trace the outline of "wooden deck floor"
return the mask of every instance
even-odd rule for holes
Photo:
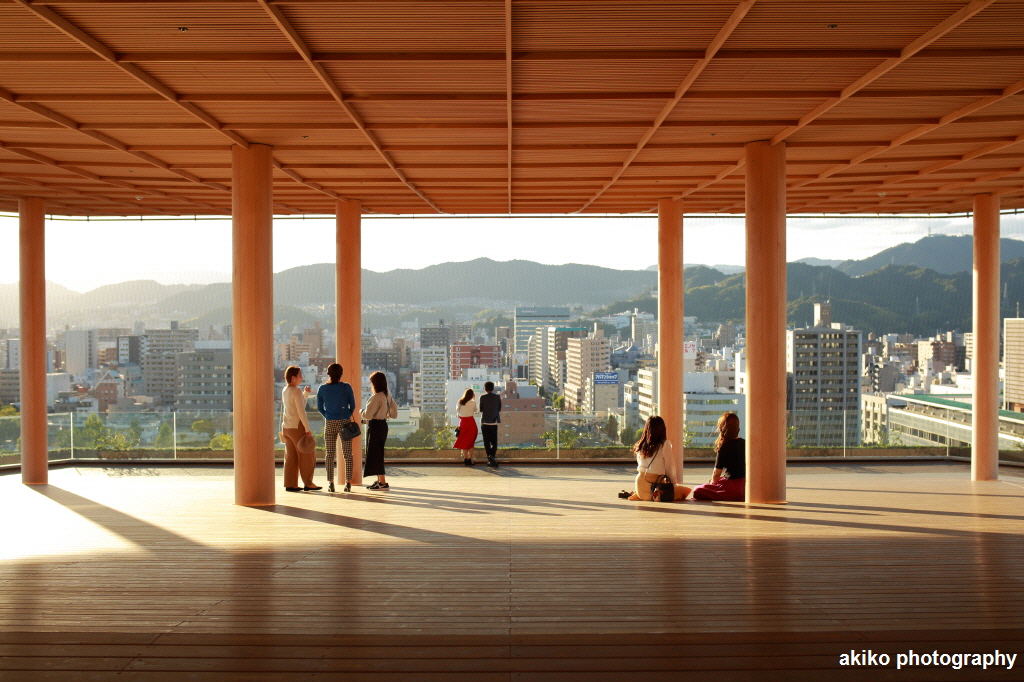
[[[718,503],[628,504],[614,495],[631,481],[627,467],[504,467],[499,471],[432,466],[392,468],[390,493],[280,493],[276,508],[233,507],[230,471],[215,469],[65,469],[53,471],[49,487],[23,487],[16,476],[0,476],[0,505],[4,541],[0,547],[0,680],[287,680],[327,678],[346,671],[345,679],[532,680],[678,679],[682,669],[693,679],[900,679],[1018,679],[1023,667],[955,670],[941,666],[895,669],[895,655],[911,648],[922,653],[1024,653],[1024,472],[1010,469],[998,483],[971,483],[965,464],[801,466],[790,468],[787,506]],[[894,661],[889,667],[839,667],[839,655],[852,649],[888,653]],[[697,483],[708,472],[692,466],[686,480]]]

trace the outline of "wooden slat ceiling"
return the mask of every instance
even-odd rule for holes
[[[973,193],[998,193],[1004,208],[1024,208],[1024,0],[648,0],[639,2],[507,0],[147,0],[0,0],[0,209],[13,211],[20,196],[43,196],[49,213],[73,215],[230,214],[230,145],[269,144],[275,147],[275,210],[282,214],[333,212],[337,198],[359,198],[366,211],[384,213],[612,213],[650,211],[661,197],[683,197],[687,212],[743,212],[743,144],[766,139],[787,144],[789,212],[949,213],[969,210]]]

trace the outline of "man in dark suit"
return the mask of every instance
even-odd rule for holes
[[[481,412],[481,427],[484,445],[489,467],[495,468],[499,466],[496,459],[497,448],[498,426],[500,422],[501,400],[499,396],[494,393],[494,383],[488,380],[484,385],[485,394],[479,398],[479,408]]]

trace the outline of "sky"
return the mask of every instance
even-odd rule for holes
[[[485,257],[500,261],[522,259],[548,264],[580,263],[627,270],[644,269],[657,262],[657,221],[654,215],[599,217],[363,217],[363,267],[380,273],[400,268],[417,269],[443,262],[460,262]],[[231,269],[231,220],[47,220],[47,278],[81,293],[106,284],[150,278],[165,284],[229,281]],[[832,218],[789,218],[787,238],[787,260],[814,257],[829,260],[862,259],[899,243],[916,241],[928,234],[971,234],[971,218],[840,217]],[[686,263],[744,265],[745,254],[743,217],[684,217],[684,259]],[[334,219],[278,218],[274,225],[274,271],[334,260]],[[0,214],[0,283],[18,282],[18,218]],[[1024,239],[1024,214],[1002,216],[1003,237]]]

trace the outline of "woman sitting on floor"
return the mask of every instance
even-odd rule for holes
[[[650,501],[652,497],[651,484],[657,482],[663,475],[667,475],[674,481],[674,475],[679,471],[672,444],[667,438],[666,426],[663,418],[655,415],[648,418],[640,440],[634,446],[637,462],[637,474],[635,480],[635,492],[620,494],[620,497],[626,497],[630,500]],[[683,500],[689,493],[691,489],[675,483],[673,500]],[[673,501],[664,497],[660,501]]]
[[[713,475],[709,483],[695,487],[693,491],[693,498],[698,500],[745,501],[745,440],[738,437],[740,427],[739,418],[735,413],[727,412],[720,417],[717,424],[718,437],[715,443],[716,459]]]

